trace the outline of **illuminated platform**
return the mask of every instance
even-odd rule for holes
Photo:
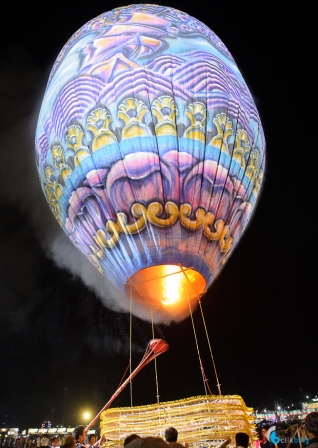
[[[101,414],[101,431],[107,438],[106,446],[112,447],[123,446],[123,441],[128,435],[135,433],[143,437],[154,436],[163,437],[166,427],[174,426],[179,432],[178,442],[182,443],[187,442],[193,447],[207,447],[219,445],[229,437],[231,441],[231,446],[236,446],[234,437],[237,432],[244,432],[248,434],[251,440],[256,440],[253,408],[248,408],[241,397],[236,395],[221,396],[209,395],[193,397],[181,400],[149,405],[137,407],[114,408],[108,409]]]

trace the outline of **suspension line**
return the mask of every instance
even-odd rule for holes
[[[200,309],[203,322],[206,334],[208,344],[212,361],[212,362],[217,383],[217,385],[216,383],[218,390],[220,396],[221,394],[221,389],[217,373],[216,366],[213,355],[212,351],[209,337],[208,333],[204,316],[200,297],[199,297],[198,301]]]
[[[194,323],[191,306],[190,303],[188,291],[188,288],[186,288],[189,308],[191,318],[193,329],[195,340],[198,356],[200,367],[202,375],[203,382],[205,391],[206,396],[207,395],[209,389],[209,393],[212,395],[208,384],[208,380],[206,377],[203,365],[200,354],[197,337]]]
[[[131,284],[130,291],[130,354],[129,358],[130,370],[130,397],[131,407],[133,406],[132,393],[132,380],[131,376],[132,372],[132,288],[133,286]]]
[[[155,371],[156,389],[157,394],[156,396],[158,408],[158,417],[160,432],[160,437],[162,436],[161,431],[161,424],[160,407],[160,403],[159,396],[160,398],[159,392],[158,375],[157,371],[157,367],[156,358],[154,360]],[[153,312],[151,307],[151,311],[152,329],[152,338],[155,339],[154,329]]]

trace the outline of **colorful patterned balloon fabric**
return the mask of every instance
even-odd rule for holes
[[[215,34],[202,23],[186,14],[168,7],[149,5],[134,5],[110,11],[90,21],[74,34],[62,50],[52,70],[41,109],[36,135],[36,160],[43,190],[49,205],[60,225],[74,244],[123,292],[127,277],[148,266],[180,263],[201,272],[209,286],[237,243],[249,220],[261,188],[265,161],[265,140],[259,116],[251,95],[231,55]]]

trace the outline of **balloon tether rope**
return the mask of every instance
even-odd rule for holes
[[[122,378],[119,384],[118,385],[117,389],[120,387],[126,375],[127,371],[130,366],[130,362],[129,362]]]
[[[189,309],[192,323],[195,341],[197,350],[200,367],[202,375],[205,392],[206,396],[207,394],[207,388],[209,389],[209,393],[212,395],[208,384],[208,380],[206,377],[201,358],[199,349],[197,337],[194,323],[191,306],[190,303],[188,292],[188,290],[186,287],[187,292],[187,296]]]
[[[157,394],[156,396],[158,408],[158,414],[159,428],[162,428],[161,427],[160,420],[160,400],[158,378],[157,368],[156,357],[154,360],[155,371],[156,389]],[[151,307],[152,330],[152,338],[155,339],[154,330],[153,312]],[[161,431],[161,429],[160,429],[160,437],[162,436]]]
[[[157,368],[156,359],[154,359],[155,370],[156,388],[157,395],[156,396],[158,406],[159,404],[159,392],[158,379]],[[154,332],[154,328],[153,313],[151,308],[152,329],[152,338],[155,339]]]
[[[133,406],[132,395],[132,380],[131,376],[132,372],[132,285],[130,288],[130,356],[129,360],[130,366],[130,395],[131,407]]]
[[[200,299],[200,295],[195,289],[193,285],[190,281],[185,271],[185,270],[181,264],[179,264],[179,266],[183,273],[186,279],[193,289],[197,295],[200,308],[203,321],[207,339],[209,347],[215,374],[217,382],[218,391],[220,396],[221,394],[220,384],[218,378],[215,364],[213,356],[210,342],[205,321],[202,308]],[[205,385],[206,384],[208,388],[211,395],[212,395],[208,382],[208,380],[206,377],[203,366],[200,356],[197,339],[195,329],[193,317],[189,299],[188,290],[187,288],[187,295],[189,308],[192,322],[195,339],[199,358],[202,373],[204,384]],[[206,388],[205,386],[205,390],[206,392]]]
[[[217,373],[216,366],[213,355],[209,337],[207,329],[205,320],[201,303],[201,300],[200,295],[198,301],[200,309],[203,322],[206,334],[208,344],[212,361],[212,362],[217,383],[217,385],[216,383],[218,389],[219,395],[223,395],[221,393],[221,389]]]

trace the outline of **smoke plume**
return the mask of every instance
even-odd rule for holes
[[[23,218],[23,224],[13,238],[23,240],[18,244],[23,251],[22,257],[26,257],[26,264],[25,276],[29,283],[36,283],[37,272],[41,269],[37,262],[37,254],[32,254],[33,249],[29,247],[27,257],[25,250],[25,245],[30,236],[23,235],[22,229],[35,234],[47,256],[53,260],[57,266],[67,270],[76,276],[96,294],[107,308],[119,312],[130,312],[130,301],[124,294],[115,287],[102,275],[96,269],[87,259],[68,239],[55,220],[46,202],[39,183],[34,156],[34,136],[42,97],[44,93],[47,74],[32,64],[23,49],[14,50],[15,58],[10,60],[0,74],[2,107],[3,115],[0,128],[1,138],[0,189],[2,207],[14,207],[15,213],[19,212]],[[133,314],[141,318],[149,321],[151,318],[149,310],[141,305],[133,303]],[[12,265],[11,273],[15,271],[13,267],[16,263],[18,255],[9,251],[5,263],[7,267]],[[2,215],[3,224],[9,225],[9,218],[7,209],[3,208]],[[21,270],[16,271],[17,278],[16,282],[21,284]],[[164,320],[167,324],[167,317],[157,316],[155,320]],[[11,278],[10,283],[15,282]]]

